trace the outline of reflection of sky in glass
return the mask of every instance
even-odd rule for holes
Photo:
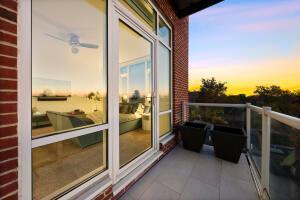
[[[159,61],[158,74],[159,90],[159,94],[163,96],[168,95],[169,95],[170,85],[170,80],[169,82],[170,76],[170,53],[168,49],[161,44],[160,43],[159,50]]]
[[[105,10],[106,6],[104,1],[98,1],[94,3],[84,0],[71,1],[59,1],[59,7],[57,1],[47,1],[48,3],[36,0],[33,5],[32,32],[32,77],[37,77],[45,80],[33,81],[33,95],[40,93],[47,89],[54,93],[68,94],[80,96],[84,96],[92,92],[98,91],[102,95],[106,95],[107,85],[106,60],[104,55],[106,50],[106,12]],[[67,42],[70,38],[70,33],[75,34],[79,37],[80,42],[92,44],[98,46],[98,48],[91,48],[79,47],[78,53],[72,53],[72,46]],[[85,23],[77,23],[84,19]],[[66,86],[68,81],[70,86]]]
[[[170,35],[170,31],[169,29],[164,22],[160,19],[159,26],[159,35],[163,40],[166,44],[169,44]]]
[[[32,78],[32,86],[33,94],[34,96],[38,96],[46,93],[47,95],[56,96],[54,95],[62,96],[66,96],[71,95],[71,82],[69,81],[56,80],[52,79],[36,78]]]
[[[129,70],[129,78],[130,76],[129,83],[130,87],[129,94],[132,95],[136,89],[137,90],[138,90],[143,97],[145,94],[145,63],[143,62],[144,63],[133,64],[135,65],[130,65]]]
[[[151,93],[151,82],[152,84],[151,77],[151,60],[148,59],[150,58],[143,58],[145,59],[140,59],[134,63],[129,64],[125,66],[120,67],[120,95],[124,97],[124,95],[129,97],[133,95],[136,89],[137,90],[138,90],[141,95],[143,96],[147,95]]]

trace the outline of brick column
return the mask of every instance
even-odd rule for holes
[[[0,199],[18,199],[18,173],[17,169],[18,165],[18,147],[17,124],[17,2],[14,0],[0,0],[0,77]]]

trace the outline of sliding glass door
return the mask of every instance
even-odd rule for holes
[[[152,136],[153,129],[152,124],[153,112],[153,104],[152,97],[153,91],[152,82],[152,69],[153,57],[152,59],[153,42],[139,33],[123,21],[119,21],[118,27],[119,29],[119,104],[119,162],[120,168],[141,155],[152,147]]]

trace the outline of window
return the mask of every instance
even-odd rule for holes
[[[107,123],[107,63],[106,57],[107,43],[107,18],[106,1],[70,0],[53,1],[49,0],[32,0],[32,137],[33,141],[52,141],[42,143],[32,149],[32,167],[33,199],[49,199],[58,197],[77,185],[107,169],[107,132],[106,127],[100,125]],[[70,139],[70,133],[78,135],[78,131],[82,132],[76,137]],[[62,137],[55,137],[58,133]]]
[[[60,195],[89,178],[90,178],[98,174],[107,168],[107,154],[105,146],[107,145],[107,131],[104,130],[70,139],[53,143],[32,149],[32,167],[33,171],[32,175],[33,183],[33,199],[51,199]]]
[[[120,20],[119,25],[119,62],[120,72],[119,78],[120,82],[119,89],[119,156],[119,164],[121,168],[145,152],[152,147],[152,100],[151,96],[152,86],[152,74],[151,69],[152,53],[152,43],[132,29],[132,28]]]
[[[159,125],[160,123],[159,131],[159,135],[162,136],[170,132],[171,130],[171,113],[167,113],[165,114],[161,114],[159,117]]]
[[[142,23],[153,31],[156,32],[156,12],[154,9],[147,0],[120,0],[121,3],[133,14],[139,19]]]
[[[170,95],[171,97],[170,84],[170,52],[164,45],[160,44],[159,47],[159,57],[158,76],[158,82],[159,100],[160,102],[159,106],[159,110],[162,111],[166,111],[171,109],[171,101]]]
[[[161,17],[159,20],[159,36],[164,43],[168,45],[170,45],[170,32],[171,32],[167,25],[166,24],[162,19]]]
[[[163,19],[159,16],[159,30],[158,34],[160,42],[158,51],[159,53],[158,58],[159,56],[158,65],[158,83],[159,105],[159,109],[160,113],[159,120],[159,136],[161,137],[171,132],[172,122],[172,99],[171,101],[172,94],[171,85],[172,87],[171,66],[171,30]]]
[[[59,1],[43,1],[33,0],[32,3],[32,137],[35,138],[67,130],[98,124],[102,124],[107,122],[107,80],[106,59],[105,55],[106,47],[106,5],[104,0],[98,2],[81,0],[75,1],[67,0]]]

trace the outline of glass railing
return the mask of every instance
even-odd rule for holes
[[[261,175],[261,166],[262,146],[262,114],[256,111],[252,110],[250,110],[250,128],[250,145],[249,152],[253,161],[255,165],[256,170],[258,171],[259,175]]]
[[[201,122],[212,124],[225,125],[238,128],[242,128],[244,129],[246,128],[246,124],[245,119],[246,121],[245,110],[245,106],[232,107],[226,106],[223,107],[217,106],[213,104],[190,104],[187,109],[187,116],[186,121]],[[212,141],[207,136],[206,144],[211,145]]]
[[[300,199],[300,119],[295,117],[272,111],[270,107],[259,107],[248,104],[231,104],[209,103],[183,103],[183,114],[182,112],[183,121],[193,121],[204,122],[214,124],[222,124],[234,127],[245,128],[247,135],[247,153],[250,163],[250,168],[260,196],[263,198],[280,199]]]
[[[270,166],[269,181],[270,193],[271,199],[300,199],[300,131],[276,120],[271,119],[271,130],[270,134],[271,138],[270,147]]]

